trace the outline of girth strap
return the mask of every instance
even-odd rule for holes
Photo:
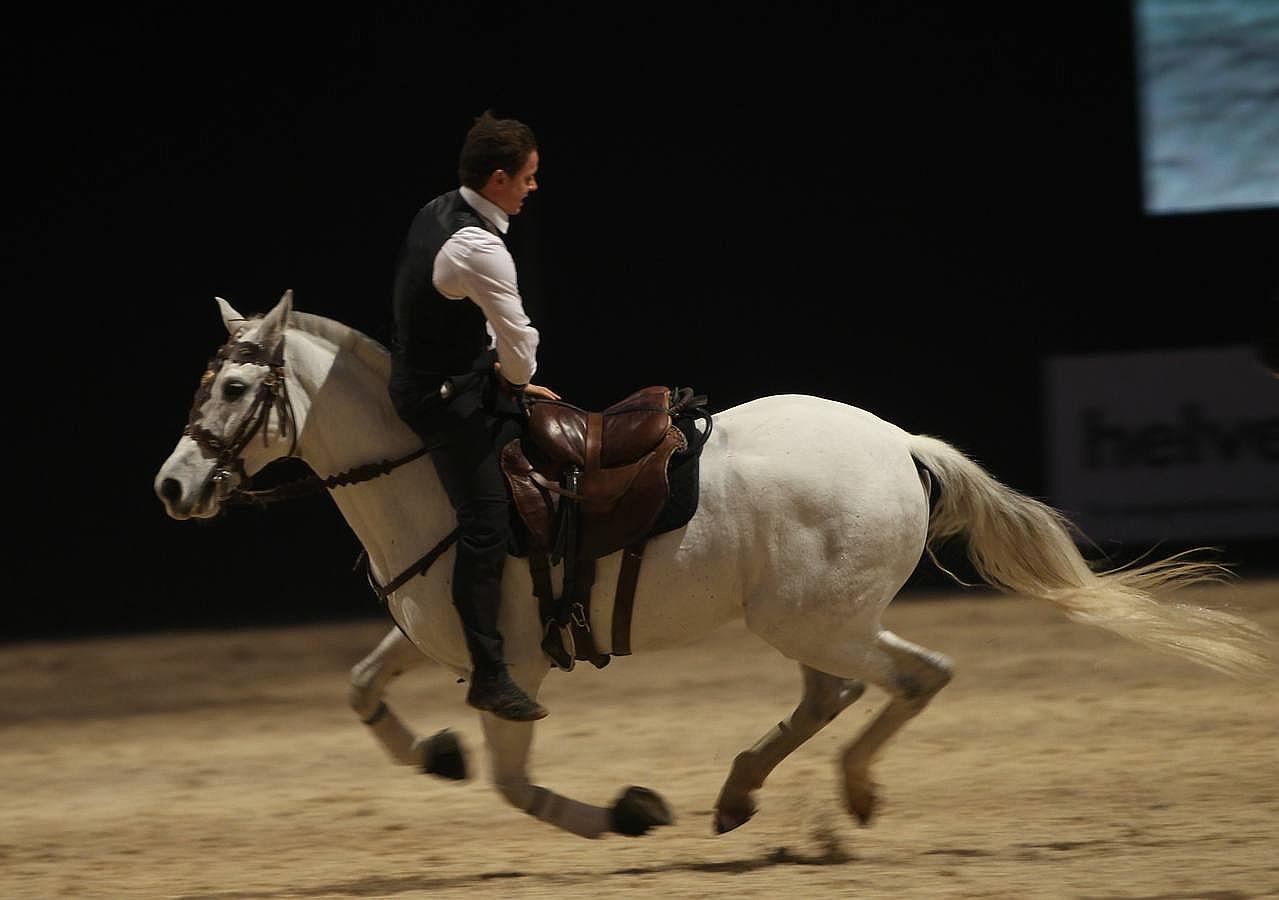
[[[646,540],[641,540],[631,546],[624,548],[621,568],[619,572],[612,622],[612,654],[617,655],[627,655],[631,653],[630,640],[634,595]]]
[[[570,579],[566,570],[566,591],[558,601],[555,597],[550,575],[551,564],[546,553],[531,553],[528,559],[534,590],[539,602],[539,612],[544,625],[542,647],[555,664],[565,671],[571,671],[578,659],[589,661],[598,668],[603,668],[610,660],[610,655],[599,652],[590,621],[590,596],[595,577],[595,561],[591,559],[580,560]],[[612,621],[612,655],[631,655],[630,637],[635,593],[646,538],[625,548],[617,580]]]
[[[385,586],[380,585],[373,575],[366,551],[362,550],[356,561],[356,569],[363,565],[371,588],[384,604],[388,597],[412,578],[425,573],[436,560],[448,550],[460,535],[460,526],[451,532],[418,560]]]

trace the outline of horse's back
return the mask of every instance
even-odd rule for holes
[[[807,395],[775,395],[754,400],[716,414],[713,439],[704,456],[706,478],[714,480],[722,502],[740,510],[738,518],[745,518],[748,507],[762,534],[780,530],[779,541],[802,540],[809,532],[819,536],[829,553],[862,558],[911,557],[911,568],[922,551],[928,516],[927,497],[910,450],[909,433],[863,409],[835,401]]]
[[[907,473],[914,480],[914,466],[908,443],[910,435],[899,427],[863,409],[845,403],[809,395],[783,394],[763,397],[725,410],[715,416],[715,428],[727,456],[765,469],[798,466],[822,472],[842,482],[841,473],[862,473],[861,481],[879,481],[874,475]]]

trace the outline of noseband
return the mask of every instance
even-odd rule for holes
[[[288,456],[293,456],[298,438],[294,413],[288,396],[284,365],[284,342],[282,337],[273,355],[256,342],[231,339],[219,349],[201,379],[184,433],[198,445],[205,456],[214,460],[210,481],[220,489],[225,489],[233,474],[245,475],[241,454],[255,435],[262,430],[264,447],[267,443],[267,433],[264,427],[273,408],[276,412],[282,435],[292,435]],[[224,440],[201,424],[202,407],[212,396],[213,386],[222,367],[227,362],[267,366],[269,371],[260,383],[249,409],[232,435]]]

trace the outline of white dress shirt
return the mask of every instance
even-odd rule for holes
[[[456,231],[442,246],[433,263],[433,284],[440,293],[453,300],[469,299],[480,307],[485,316],[491,346],[495,346],[504,378],[516,385],[529,383],[536,370],[536,352],[540,336],[525,312],[518,288],[516,268],[512,257],[499,235],[479,227],[467,226]],[[462,198],[499,232],[504,235],[509,227],[509,218],[505,212],[470,188],[464,186],[460,188]]]

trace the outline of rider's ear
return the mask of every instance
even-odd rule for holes
[[[220,297],[214,297],[220,310],[223,321],[230,335],[234,336],[246,326],[246,319],[240,314],[224,299]]]
[[[257,337],[257,342],[269,353],[275,350],[283,339],[285,329],[291,309],[293,295],[291,290],[286,290],[277,305],[268,313],[264,316]]]

